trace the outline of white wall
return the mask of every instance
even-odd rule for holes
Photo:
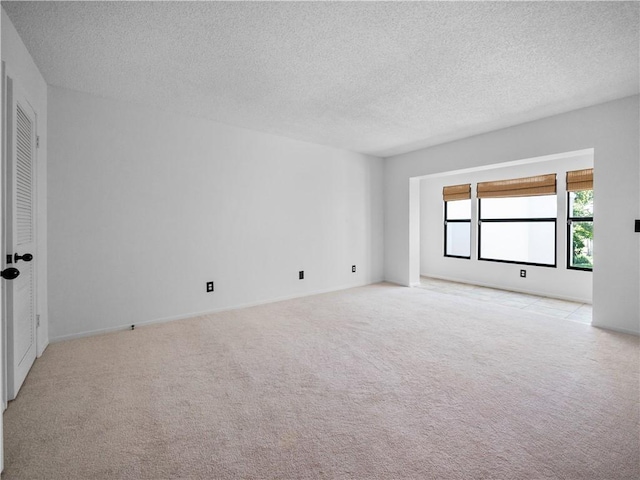
[[[2,8],[1,19],[2,60],[6,63],[7,73],[20,87],[26,94],[37,115],[37,132],[40,138],[40,147],[37,151],[36,164],[36,182],[37,222],[36,227],[37,231],[38,251],[34,253],[37,271],[37,312],[40,316],[40,326],[37,331],[37,353],[39,357],[49,343],[48,322],[47,262],[47,106],[47,86],[45,81],[10,20]]]
[[[633,232],[633,219],[640,218],[639,179],[640,138],[639,101],[637,95],[528,123],[385,159],[385,244],[385,279],[405,285],[417,280],[410,277],[410,261],[419,261],[419,251],[411,251],[409,234],[410,202],[410,178],[432,174],[585,149],[594,148],[594,233],[598,240],[594,245],[594,257],[598,262],[593,273],[593,325],[629,332],[640,333],[640,317],[638,299],[640,288],[640,235]]]
[[[592,297],[592,272],[566,269],[566,258],[566,172],[593,166],[593,153],[584,153],[568,157],[556,158],[512,166],[446,175],[432,175],[421,180],[420,199],[420,271],[423,275],[524,292],[591,303]],[[471,221],[471,235],[473,239],[470,259],[444,257],[444,236],[442,188],[447,185],[472,183],[473,212],[472,219],[477,220],[476,195],[476,184],[480,182],[547,174],[557,173],[557,206],[558,216],[556,246],[557,268],[490,262],[477,260],[477,222]],[[527,278],[519,278],[520,269],[527,270]]]
[[[100,98],[63,89],[49,87],[49,231],[51,339],[57,339],[134,324],[178,317],[375,282],[382,280],[382,159],[292,140]],[[205,281],[215,280],[215,293],[205,293]],[[305,270],[305,280],[298,280],[298,270]],[[357,265],[357,273],[351,273],[351,265]]]

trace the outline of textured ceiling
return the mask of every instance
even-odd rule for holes
[[[381,156],[387,156],[637,93],[639,89],[639,3],[627,2],[167,2],[1,2],[49,84],[116,99],[140,103],[247,128]]]

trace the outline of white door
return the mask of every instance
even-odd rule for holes
[[[6,118],[7,124],[7,145],[5,187],[5,255],[2,268],[13,267],[21,271],[18,277],[10,281],[4,280],[6,317],[6,362],[7,401],[15,398],[36,357],[36,327],[35,254],[36,248],[35,213],[36,114],[20,90],[8,76],[6,80],[7,106]]]

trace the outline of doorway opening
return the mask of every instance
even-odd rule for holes
[[[578,245],[572,233],[577,229],[567,228],[568,220],[572,220],[575,203],[571,201],[575,196],[567,186],[568,172],[593,169],[594,149],[586,149],[524,160],[410,178],[410,282],[412,286],[436,285],[438,281],[455,282],[450,287],[469,285],[477,288],[476,294],[489,294],[480,288],[496,289],[522,295],[533,295],[568,304],[557,303],[556,307],[575,310],[592,302],[592,268],[570,268],[572,255],[579,250],[593,255],[594,238],[592,226],[593,217],[583,213],[593,212],[593,202],[579,212],[582,216],[575,223],[587,227],[581,230],[579,240],[587,240]],[[538,177],[554,178],[553,192],[549,191],[547,196],[519,197],[506,202],[510,215],[504,214],[504,205],[493,205],[488,199],[478,198],[478,184],[498,183],[506,179],[529,179]],[[469,204],[465,215],[457,215],[456,202]],[[445,199],[443,192],[463,192],[469,192],[463,200],[459,193]],[[583,321],[590,308],[586,306],[581,312]],[[590,199],[597,198],[591,185]],[[597,257],[590,256],[591,261],[597,263]],[[547,313],[562,314],[551,310]]]

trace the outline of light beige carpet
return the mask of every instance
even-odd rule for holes
[[[590,479],[639,479],[640,473],[639,384],[639,339],[529,312],[428,291],[382,284],[54,344],[36,363],[21,392],[5,413],[6,479]]]

